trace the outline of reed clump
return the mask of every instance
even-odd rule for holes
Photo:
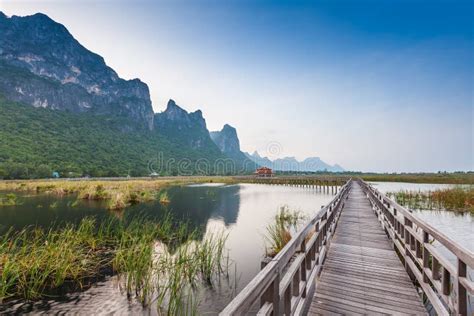
[[[424,192],[420,191],[410,191],[388,192],[387,196],[395,199],[399,203],[413,209],[418,209],[437,210],[441,209],[456,212],[470,212],[474,213],[474,186],[464,187],[463,186],[445,189],[440,189],[433,191]]]
[[[265,239],[266,243],[266,255],[269,257],[273,257],[277,255],[285,246],[292,238],[292,233],[296,232],[299,226],[306,218],[300,211],[292,211],[286,206],[282,206],[275,216],[274,221],[267,226],[266,231]]]
[[[19,205],[20,203],[18,197],[13,193],[7,193],[9,194],[1,195],[0,196],[0,206],[12,206]]]
[[[52,229],[46,231],[38,228],[30,228],[15,232],[11,230],[3,236],[0,242],[0,301],[13,297],[22,297],[26,299],[37,299],[49,290],[59,287],[67,283],[80,288],[84,285],[87,279],[96,276],[102,267],[108,263],[108,236],[103,232],[104,226],[99,228],[100,233],[96,232],[95,220],[91,218],[84,218],[78,226],[67,225],[62,229],[57,231]]]
[[[166,216],[156,223],[139,217],[128,221],[121,221],[111,218],[98,224],[93,217],[84,218],[78,225],[69,224],[58,230],[51,229],[47,230],[31,227],[16,232],[12,230],[0,237],[0,303],[11,298],[22,298],[33,301],[64,289],[73,290],[80,290],[106,275],[117,274],[122,289],[129,299],[136,299],[146,306],[156,301],[160,313],[176,315],[194,309],[196,302],[192,295],[193,288],[201,282],[212,287],[213,280],[226,270],[224,255],[226,234],[211,234],[196,242],[197,231],[192,230],[185,224],[174,224],[170,216]]]
[[[167,205],[171,202],[167,191],[162,191],[164,192],[161,192],[159,196],[159,200],[160,204]]]

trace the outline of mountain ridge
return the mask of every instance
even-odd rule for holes
[[[0,90],[8,99],[38,107],[45,107],[57,110],[66,110],[77,113],[86,112],[92,112],[98,114],[107,114],[114,113],[128,117],[139,126],[152,130],[154,114],[151,101],[148,86],[138,79],[127,80],[120,78],[116,72],[106,64],[103,57],[90,51],[79,43],[67,29],[64,25],[56,22],[44,14],[38,13],[33,15],[22,17],[16,16],[8,17],[4,14],[0,15]]]
[[[346,171],[338,164],[331,165],[325,162],[318,157],[309,157],[299,162],[295,157],[287,157],[271,160],[267,157],[263,157],[255,150],[253,154],[245,153],[247,157],[253,161],[258,165],[266,167],[271,168],[276,171],[282,171],[286,172],[290,171],[295,172],[318,172],[322,171],[335,172],[342,172]]]

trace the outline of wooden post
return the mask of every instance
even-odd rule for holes
[[[429,235],[427,232],[423,231],[423,276],[423,282],[427,283],[429,280],[429,279],[425,271],[425,269],[428,269],[429,267],[429,262],[430,254],[426,246],[429,242]]]
[[[411,221],[406,218],[405,219],[405,228],[404,226],[405,234],[405,261],[405,268],[411,280],[412,280],[416,279],[408,263],[408,261],[410,257],[409,247],[411,247],[411,240],[412,238],[410,233],[407,228],[410,227],[411,229],[412,225]]]
[[[319,256],[320,246],[321,234],[319,233],[320,229],[320,225],[319,221],[318,221],[315,226],[315,231],[318,235],[315,242],[315,265],[319,264]]]
[[[286,290],[284,296],[284,301],[283,303],[284,305],[282,310],[284,311],[285,315],[290,315],[291,313],[291,302],[292,294],[291,289],[292,291],[292,286],[290,285]]]
[[[466,289],[462,284],[460,281],[460,277],[466,278],[467,274],[467,267],[465,263],[458,258],[457,280],[457,313],[460,315],[467,315],[467,293]]]
[[[437,259],[433,256],[432,257],[432,271],[433,279],[435,280],[439,280],[441,279],[440,268],[441,267]]]
[[[416,250],[416,257],[418,258],[422,258],[423,256],[422,248],[422,244],[415,238],[414,239]]]
[[[277,273],[274,280],[273,281],[264,293],[261,298],[261,305],[259,306],[263,306],[266,302],[268,302],[272,303],[273,309],[273,315],[280,315],[280,299],[279,290],[280,276],[278,271]]]
[[[450,291],[450,273],[447,269],[443,267],[442,285],[442,291],[444,295],[449,295]]]
[[[299,297],[299,293],[300,279],[300,274],[301,266],[298,271],[294,274],[292,282],[292,295],[298,297]]]

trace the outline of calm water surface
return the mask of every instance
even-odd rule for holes
[[[264,235],[267,226],[281,207],[287,206],[292,210],[297,210],[309,216],[313,215],[333,198],[333,193],[320,191],[314,188],[308,188],[254,184],[224,185],[214,184],[171,188],[168,192],[171,202],[166,208],[157,202],[135,205],[121,212],[106,212],[103,204],[94,202],[82,202],[73,207],[74,197],[59,198],[49,195],[22,197],[23,204],[15,207],[0,207],[0,230],[5,230],[12,226],[18,229],[31,225],[36,225],[44,227],[59,226],[66,222],[79,222],[84,216],[96,216],[98,220],[106,218],[110,213],[120,218],[137,214],[145,215],[149,218],[160,218],[167,212],[171,212],[176,220],[183,219],[190,222],[193,226],[202,228],[205,235],[221,230],[229,234],[226,245],[229,251],[229,258],[232,263],[229,279],[225,278],[213,289],[205,288],[200,290],[199,297],[200,303],[199,314],[216,314],[260,271],[260,263],[265,250]],[[56,313],[115,313],[119,314],[138,313],[155,314],[155,309],[143,310],[140,305],[127,301],[126,296],[120,293],[116,279],[112,277],[81,293],[71,294],[66,297],[36,303],[32,305],[21,302],[3,307],[4,311],[15,312],[26,311]]]

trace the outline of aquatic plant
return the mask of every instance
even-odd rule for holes
[[[9,194],[1,195],[0,196],[0,206],[14,206],[19,204],[19,200],[17,196],[13,193],[7,193]]]
[[[58,201],[56,201],[52,203],[49,205],[50,210],[51,209],[55,209],[57,208],[59,204]]]
[[[300,223],[307,218],[301,212],[297,211],[292,211],[286,206],[282,206],[275,216],[274,221],[267,226],[266,231],[265,239],[266,243],[266,256],[273,257],[281,251],[287,243],[291,240],[292,236],[292,232],[296,231]]]
[[[78,225],[69,224],[58,230],[51,229],[47,230],[31,227],[16,232],[11,230],[0,237],[0,302],[14,297],[32,300],[40,298],[66,286],[70,289],[81,289],[89,285],[96,279],[107,274],[118,274],[121,287],[129,299],[138,299],[145,307],[156,301],[157,307],[162,313],[175,315],[194,310],[197,303],[193,296],[193,288],[201,282],[211,286],[215,277],[225,271],[224,258],[226,235],[222,233],[210,234],[200,241],[193,240],[198,235],[185,224],[173,224],[171,217],[167,215],[162,220],[155,222],[139,217],[118,221],[112,217],[98,224],[93,217],[84,218]]]
[[[430,210],[441,209],[449,211],[462,212],[471,211],[469,212],[474,212],[474,189],[473,185],[468,187],[457,187],[424,192],[422,191],[408,191],[404,190],[396,192],[388,192],[387,196],[396,200],[396,202],[409,208],[414,209],[426,209]]]
[[[49,289],[57,288],[67,282],[74,283],[78,288],[82,287],[85,279],[97,275],[105,257],[102,252],[104,240],[98,240],[94,235],[95,219],[85,218],[78,226],[68,225],[59,231],[51,230],[45,231],[39,228],[27,229],[17,232],[10,231],[3,236],[0,248],[0,299],[16,296],[23,297],[27,299],[35,299],[40,297]]]
[[[167,191],[164,191],[160,193],[159,200],[160,204],[166,205],[170,203],[170,199]]]

